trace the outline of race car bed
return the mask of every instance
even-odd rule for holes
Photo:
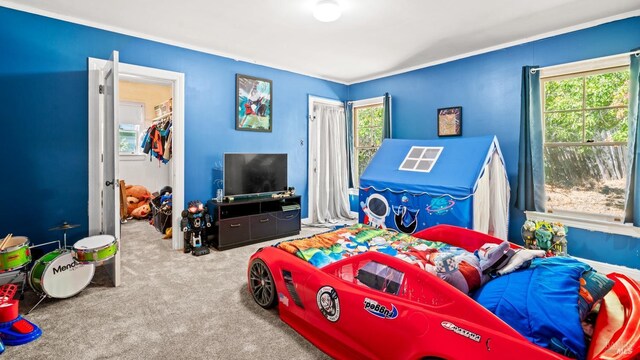
[[[570,258],[545,258],[481,233],[447,225],[432,227],[412,236],[358,224],[304,239],[282,242],[272,247],[262,248],[251,257],[248,271],[249,289],[258,304],[266,308],[278,306],[281,319],[329,355],[336,358],[401,359],[439,358],[448,359],[510,359],[514,357],[544,359],[632,359],[640,355],[640,285],[621,274],[597,275],[586,265]],[[597,317],[593,331],[581,321],[589,317]],[[588,346],[585,333],[593,338]],[[601,305],[597,300],[604,295]]]

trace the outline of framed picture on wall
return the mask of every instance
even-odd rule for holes
[[[462,133],[462,106],[457,107],[441,108],[437,110],[438,132],[438,136],[442,137],[447,136],[460,136]]]
[[[245,75],[236,74],[236,130],[242,130],[268,132],[272,132],[272,81]]]

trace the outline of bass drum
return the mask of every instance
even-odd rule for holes
[[[95,264],[82,264],[75,260],[70,251],[58,249],[48,253],[35,262],[29,274],[28,280],[30,286],[36,293],[53,298],[58,298],[62,299],[74,296],[87,287],[93,277],[95,270]]]

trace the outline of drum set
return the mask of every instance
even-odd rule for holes
[[[27,314],[34,310],[44,299],[49,298],[63,299],[71,297],[79,293],[89,285],[94,275],[95,267],[114,257],[118,250],[118,243],[115,237],[110,235],[99,235],[87,237],[76,242],[72,247],[68,247],[66,241],[66,231],[80,225],[64,223],[60,226],[49,229],[51,231],[63,231],[63,246],[59,240],[31,246],[28,238],[24,236],[14,236],[10,234],[0,241],[0,273],[15,271],[18,277],[21,272],[24,276],[22,283],[22,291],[24,291],[25,280],[40,297],[39,301],[31,308]],[[28,265],[32,262],[31,249],[48,245],[58,243],[58,248],[46,254],[34,262],[30,269]]]

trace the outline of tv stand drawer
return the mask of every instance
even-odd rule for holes
[[[276,214],[272,213],[266,213],[264,214],[256,215],[252,215],[250,220],[251,224],[251,239],[260,239],[264,238],[273,237],[277,235],[277,219]]]
[[[250,238],[250,217],[236,217],[238,218],[227,219],[219,221],[219,241],[219,246],[224,246],[229,245],[235,242]]]
[[[283,234],[298,232],[301,230],[300,210],[295,210],[291,211],[287,211],[279,213],[278,216],[277,229],[278,233]]]

